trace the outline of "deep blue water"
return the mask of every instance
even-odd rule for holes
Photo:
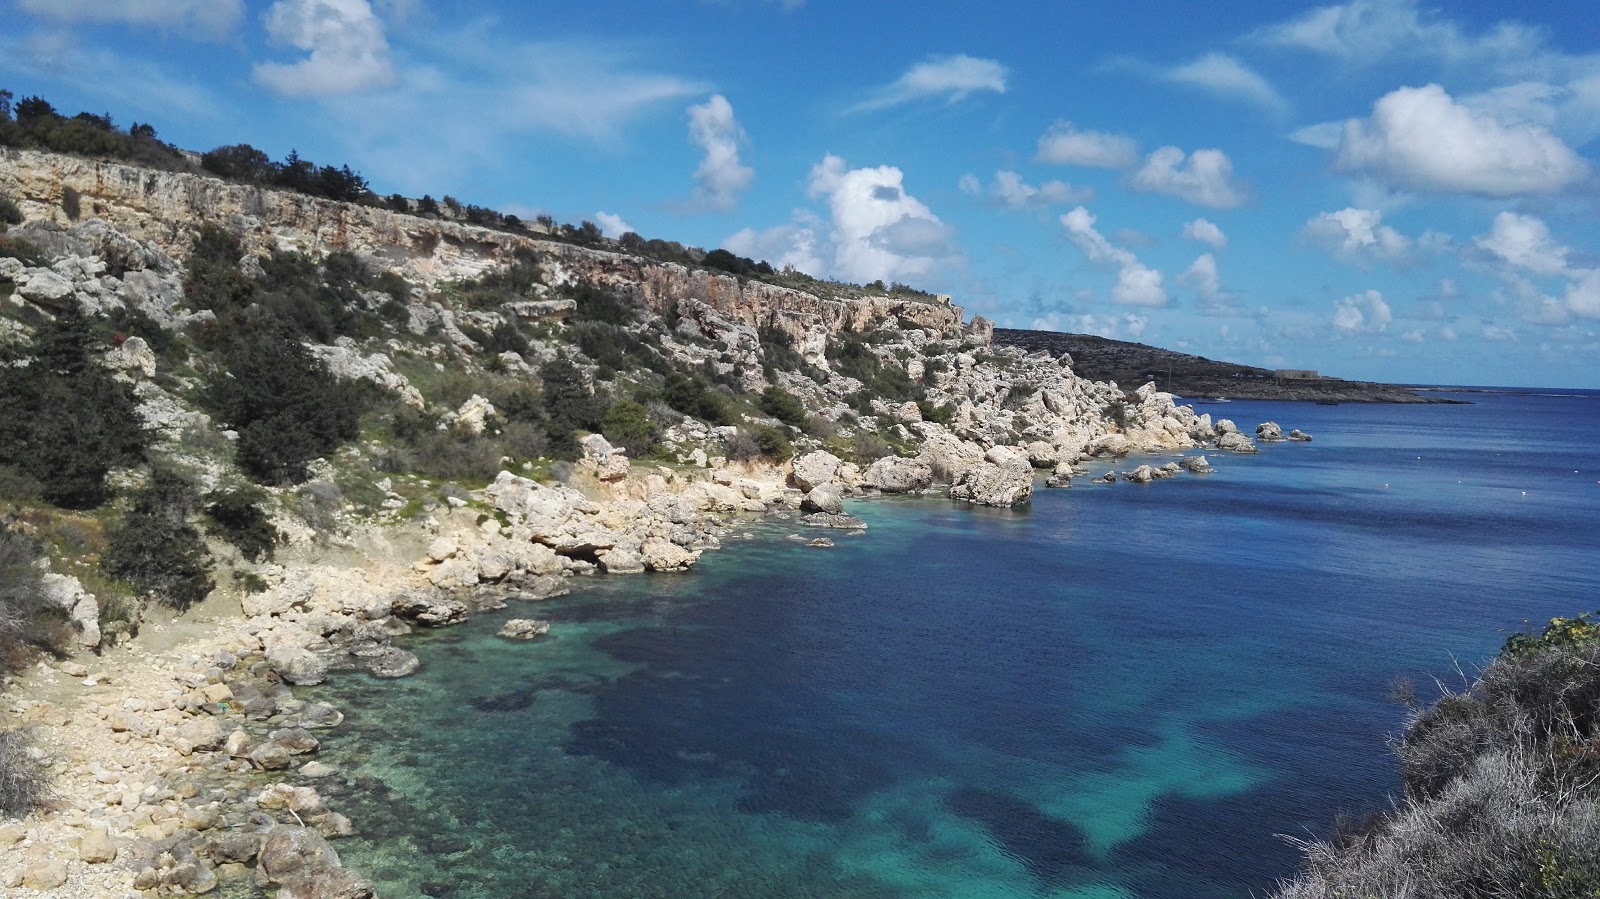
[[[562,600],[511,607],[414,641],[424,672],[386,684],[351,675],[318,691],[350,715],[323,755],[364,786],[369,799],[345,798],[364,834],[339,849],[391,896],[1217,897],[1263,895],[1298,862],[1282,835],[1326,835],[1337,817],[1383,807],[1398,778],[1383,746],[1404,720],[1389,687],[1408,676],[1429,696],[1433,676],[1457,683],[1523,623],[1600,607],[1600,396],[1472,395],[1474,406],[1320,406],[1237,401],[1196,407],[1250,428],[1268,418],[1316,434],[1313,444],[1266,445],[1254,458],[1212,454],[1217,472],[1139,486],[1124,483],[1039,491],[1025,511],[980,510],[931,499],[880,499],[850,504],[872,529],[821,551],[782,538],[795,529],[758,521],[687,575],[593,579]],[[491,636],[507,616],[553,619],[549,640],[515,645]]]

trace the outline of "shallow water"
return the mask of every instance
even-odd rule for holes
[[[1396,677],[1459,679],[1523,622],[1593,608],[1600,579],[1600,397],[1475,396],[1477,405],[1444,407],[1315,406],[1242,402],[1196,407],[1250,426],[1267,418],[1317,434],[1314,444],[1268,445],[1253,459],[1213,455],[1214,475],[1040,492],[1025,511],[979,510],[931,499],[884,499],[850,504],[872,529],[823,551],[783,539],[790,527],[758,522],[690,574],[593,579],[567,598],[509,608],[413,641],[425,670],[398,683],[347,676],[315,693],[346,708],[348,721],[323,752],[363,789],[336,801],[363,831],[339,850],[390,896],[1238,897],[1265,892],[1298,861],[1282,835],[1325,835],[1336,817],[1381,807],[1397,776],[1383,748],[1405,711],[1386,697]],[[551,618],[551,638],[517,645],[492,636],[505,617]]]

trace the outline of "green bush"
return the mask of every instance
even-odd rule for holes
[[[224,423],[238,432],[237,462],[252,478],[267,484],[297,483],[305,479],[307,462],[330,453],[342,443],[358,436],[362,393],[358,387],[337,381],[320,361],[301,345],[292,331],[269,319],[239,332],[221,354],[225,368],[209,378],[203,399]]]
[[[207,223],[201,225],[192,239],[191,251],[186,267],[183,288],[187,304],[195,310],[209,310],[221,316],[229,312],[241,311],[254,302],[258,288],[257,283],[243,274],[238,267],[243,250],[238,238],[222,228]]]
[[[764,389],[758,404],[761,410],[784,423],[796,427],[804,427],[807,417],[807,413],[799,398],[776,385],[772,385]]]
[[[215,586],[210,576],[210,554],[196,529],[187,521],[200,502],[193,485],[170,469],[158,466],[153,470],[148,484],[134,495],[132,507],[108,532],[108,545],[99,565],[106,575],[126,581],[140,591],[156,596],[159,600],[182,611],[204,599]]]
[[[580,369],[567,358],[558,358],[542,366],[540,373],[543,389],[543,404],[547,419],[552,453],[559,458],[576,459],[578,451],[574,432],[578,430],[596,431],[600,429],[608,410],[604,399],[596,395]]]
[[[783,430],[767,425],[759,425],[749,429],[740,429],[725,441],[728,458],[738,461],[747,461],[763,457],[775,462],[783,461],[793,455],[793,447]]]
[[[251,562],[273,558],[275,547],[284,540],[284,536],[272,523],[260,504],[266,497],[264,492],[251,486],[214,491],[206,496],[205,512],[211,523],[208,532],[225,540],[239,550],[242,555]]]
[[[15,258],[25,266],[34,268],[47,266],[49,261],[43,250],[35,244],[20,237],[13,237],[0,235],[0,257]]]
[[[944,404],[935,404],[927,400],[920,400],[916,402],[923,420],[944,425],[950,424],[954,414],[954,406],[948,403]]]
[[[61,203],[62,210],[70,220],[75,222],[81,217],[81,194],[74,188],[68,186],[63,188]]]
[[[735,421],[733,413],[725,399],[711,390],[709,385],[702,378],[676,373],[667,375],[663,389],[663,398],[669,407],[683,414],[695,417],[714,425],[728,425]]]
[[[630,456],[637,458],[645,456],[654,449],[659,438],[659,430],[644,406],[632,399],[621,399],[611,404],[601,427],[601,433],[611,442],[624,448]]]

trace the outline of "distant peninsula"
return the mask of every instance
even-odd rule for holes
[[[1055,355],[1070,354],[1073,370],[1091,381],[1112,381],[1128,389],[1153,381],[1160,389],[1188,399],[1253,399],[1345,403],[1458,403],[1463,401],[1418,393],[1414,389],[1388,384],[1344,380],[1305,371],[1277,371],[1209,359],[1141,344],[1091,335],[1020,329],[995,328],[993,344]]]

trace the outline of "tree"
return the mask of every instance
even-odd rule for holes
[[[620,399],[611,405],[601,426],[601,433],[611,442],[621,446],[632,456],[636,458],[644,456],[654,449],[659,437],[659,430],[644,406],[632,399]]]
[[[226,370],[212,376],[205,392],[205,400],[223,421],[238,432],[237,455],[239,465],[256,480],[270,484],[298,483],[306,478],[306,464],[358,435],[359,400],[355,390],[335,380],[323,365],[297,339],[293,331],[282,322],[260,315],[237,332],[222,354]]]
[[[183,611],[205,598],[215,586],[209,576],[211,557],[197,530],[187,521],[199,502],[194,486],[171,468],[159,465],[152,470],[149,482],[134,497],[132,509],[108,532],[108,546],[99,563],[107,575],[129,582],[141,591],[155,595],[162,601]]]
[[[800,428],[806,423],[807,413],[799,398],[775,385],[766,387],[759,400],[759,406],[763,411],[784,423]]]
[[[93,359],[100,348],[88,321],[75,306],[63,310],[36,334],[32,351],[0,367],[0,463],[15,466],[42,484],[44,499],[63,508],[84,509],[98,506],[110,497],[104,478],[112,468],[135,463],[143,459],[147,438],[140,425],[131,389]]]
[[[201,164],[205,170],[224,178],[248,183],[263,184],[272,182],[275,172],[273,163],[266,153],[247,144],[236,144],[216,148],[202,155]]]

